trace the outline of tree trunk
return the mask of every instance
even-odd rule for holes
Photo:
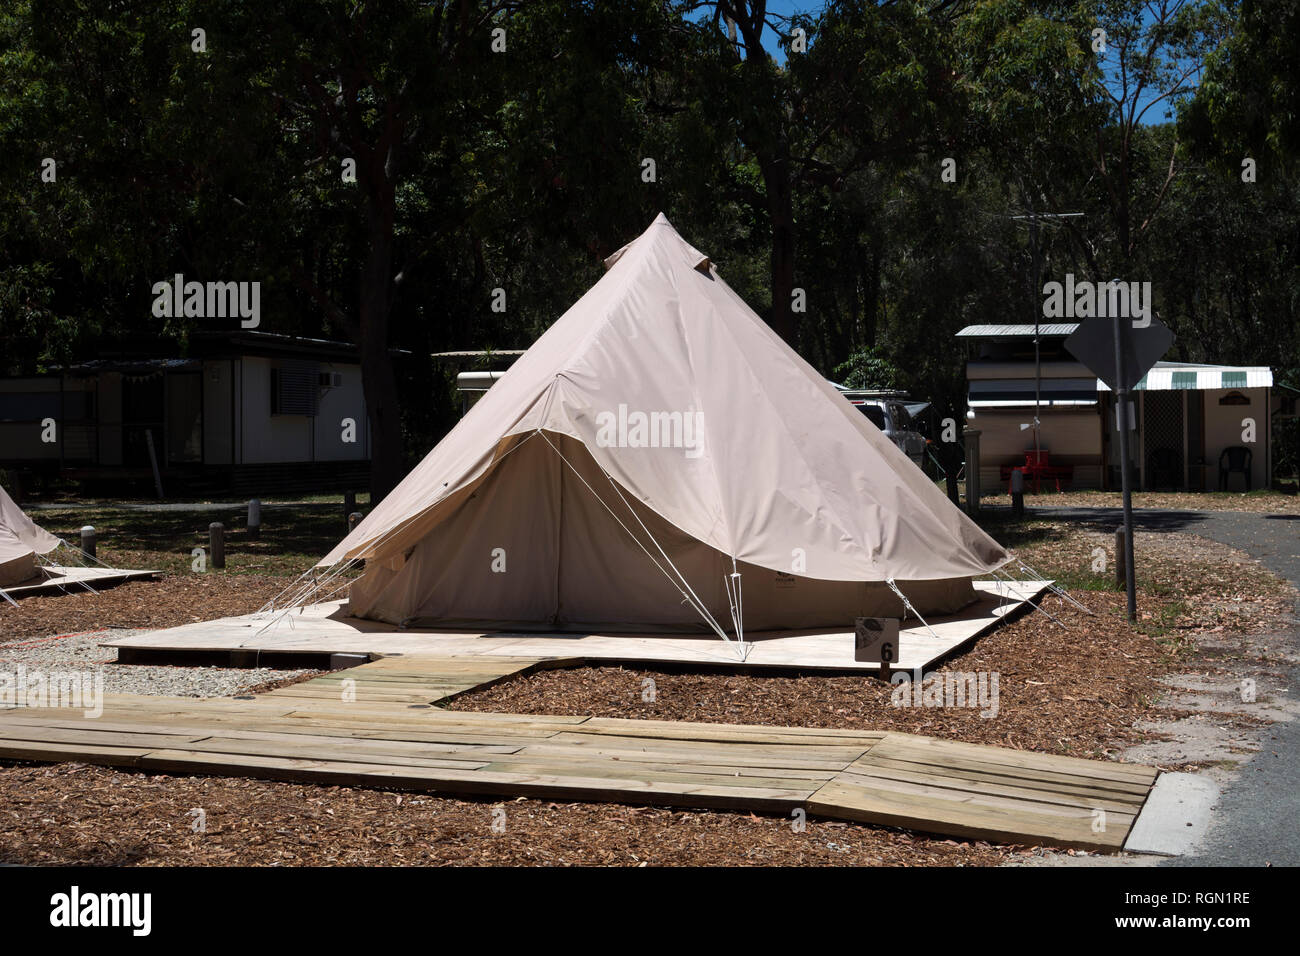
[[[386,344],[386,335],[368,333],[363,334],[360,346],[363,387],[370,427],[371,449],[370,489],[372,506],[376,504],[392,490],[403,476],[403,454],[401,421],[397,382]]]
[[[792,308],[795,270],[796,238],[789,164],[785,158],[770,157],[759,160],[767,195],[772,241],[770,268],[772,302],[769,323],[781,338],[793,348],[798,349],[798,316]]]
[[[363,387],[370,427],[371,449],[371,473],[370,486],[372,507],[390,492],[403,477],[403,450],[400,405],[397,380],[388,348],[390,315],[394,291],[392,267],[395,215],[395,199],[391,181],[381,171],[368,185],[371,191],[368,213],[370,240],[360,282],[359,322],[360,336],[357,344],[360,351]]]

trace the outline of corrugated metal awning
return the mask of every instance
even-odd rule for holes
[[[1157,391],[1235,389],[1273,387],[1273,376],[1270,367],[1240,367],[1159,362],[1136,386],[1134,390]],[[1105,383],[1099,382],[1097,387],[1102,391],[1110,391]]]
[[[965,327],[956,333],[956,337],[977,338],[1006,338],[1033,337],[1036,333],[1040,336],[1068,336],[1078,328],[1078,323],[1043,323],[1036,327],[1031,324],[975,325]]]

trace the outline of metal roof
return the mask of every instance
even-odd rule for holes
[[[95,373],[103,371],[153,373],[177,370],[188,370],[201,369],[202,362],[194,359],[170,358],[144,358],[135,360],[93,359],[67,366],[68,371],[74,373]]]
[[[1232,389],[1272,387],[1273,377],[1271,369],[1266,366],[1241,367],[1161,361],[1157,363],[1136,386],[1135,390],[1155,391]],[[1109,391],[1108,386],[1099,381],[1098,390]]]
[[[970,325],[956,333],[956,337],[975,338],[999,338],[1034,337],[1036,328],[1039,336],[1063,337],[1072,334],[1078,327],[1078,323],[1043,323],[1036,327],[1031,324],[983,325]]]
[[[498,356],[517,357],[525,354],[525,349],[485,349],[483,350],[458,350],[430,353],[432,358],[477,358]]]

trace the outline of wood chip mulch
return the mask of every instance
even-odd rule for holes
[[[837,822],[808,821],[802,833],[783,817],[537,801],[464,801],[415,793],[313,786],[235,778],[205,778],[122,772],[77,764],[39,766],[0,764],[0,862],[293,865],[320,864],[867,865],[991,865],[1027,851]],[[1083,580],[1069,592],[1096,613],[1090,617],[1054,595],[1042,603],[1068,630],[1032,612],[979,639],[970,650],[944,663],[940,670],[999,673],[998,715],[985,719],[977,708],[892,706],[890,684],[856,675],[693,673],[638,667],[588,667],[540,672],[465,695],[445,705],[450,709],[892,730],[1084,757],[1116,757],[1122,747],[1151,737],[1135,725],[1172,714],[1155,703],[1170,690],[1158,681],[1195,657],[1197,635],[1209,635],[1225,656],[1241,653],[1248,633],[1279,632],[1294,615],[1295,592],[1239,552],[1184,534],[1138,535],[1135,542],[1144,552],[1140,619],[1136,628],[1123,620],[1123,595]],[[20,611],[0,605],[0,636],[22,638],[117,627],[165,627],[255,610],[289,581],[276,575],[180,575],[84,594],[24,599]],[[1039,522],[1017,550],[1047,575],[1081,575],[1107,537]],[[493,806],[506,807],[506,833],[491,833]],[[191,832],[195,806],[207,812],[207,833]],[[645,679],[654,680],[654,701],[643,701]]]
[[[165,628],[227,616],[253,613],[288,584],[284,578],[249,575],[230,576],[213,574],[161,575],[156,581],[136,580],[101,589],[96,593],[81,592],[26,596],[17,608],[0,600],[0,636],[4,639],[97,631],[109,628],[144,629]]]
[[[700,865],[989,866],[1031,851],[976,842],[933,838],[904,831],[809,819],[800,833],[789,817],[516,799],[502,802],[459,800],[408,792],[312,786],[237,778],[203,778],[120,772],[69,762],[58,766],[0,765],[0,862],[47,865],[550,865]],[[493,833],[494,811],[504,807],[504,833]],[[203,809],[206,832],[194,833],[195,809]]]
[[[465,694],[443,705],[452,710],[598,716],[897,731],[1086,758],[1115,758],[1123,748],[1159,736],[1136,725],[1179,715],[1158,702],[1170,692],[1158,679],[1184,667],[1197,656],[1198,636],[1229,644],[1227,654],[1252,654],[1249,635],[1290,629],[1297,592],[1242,552],[1194,535],[1139,533],[1134,541],[1142,556],[1138,624],[1131,626],[1124,617],[1124,594],[1115,590],[1070,590],[1070,596],[1094,612],[1091,616],[1054,594],[1038,603],[1066,627],[1033,610],[979,638],[974,646],[935,667],[933,672],[997,672],[999,697],[996,716],[983,717],[978,708],[894,706],[894,687],[876,679],[815,674],[689,673],[662,667],[591,667],[544,671]],[[1114,538],[1058,523],[1041,524],[1038,541],[1018,551],[1047,575],[1079,575]],[[1114,577],[1111,571],[1090,574],[1094,586]],[[643,700],[646,679],[654,681],[654,702]]]
[[[998,709],[995,716],[983,717],[977,708],[893,706],[894,686],[876,678],[809,673],[775,676],[758,673],[686,673],[662,668],[594,667],[542,671],[464,695],[444,705],[450,710],[615,717],[899,731],[1007,747],[1089,757],[1109,756],[1143,736],[1132,725],[1152,712],[1154,699],[1163,689],[1155,680],[1172,665],[1159,642],[1127,626],[1121,617],[1122,595],[1080,592],[1073,595],[1097,613],[1091,618],[1054,596],[1042,605],[1070,628],[1059,628],[1038,615],[1024,616],[981,638],[971,650],[950,660],[935,672],[998,672]],[[643,681],[654,680],[654,702],[643,701]]]

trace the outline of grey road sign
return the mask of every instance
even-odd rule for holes
[[[1125,382],[1117,383],[1113,317],[1093,317],[1084,320],[1064,343],[1067,350],[1092,371],[1113,390],[1121,388],[1131,389],[1169,349],[1175,338],[1171,330],[1153,316],[1148,327],[1131,327],[1131,321],[1123,318],[1123,338]]]

